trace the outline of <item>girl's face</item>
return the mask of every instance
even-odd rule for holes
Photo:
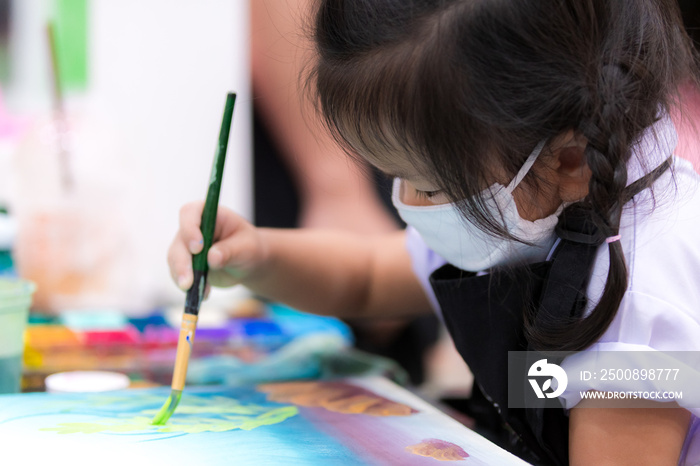
[[[531,170],[539,180],[537,190],[526,179],[512,192],[520,215],[524,219],[532,221],[544,218],[554,213],[563,202],[573,202],[584,198],[587,194],[591,173],[585,162],[584,151],[587,141],[571,131],[554,138],[538,158]],[[391,166],[374,164],[377,168],[390,175],[401,179],[400,198],[404,204],[416,206],[427,206],[444,204],[450,202],[446,195],[427,174],[427,170],[414,166],[406,160],[395,156]],[[506,173],[499,173],[493,182],[506,185],[511,181]]]

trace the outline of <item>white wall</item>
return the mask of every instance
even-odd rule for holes
[[[128,231],[128,245],[124,246],[127,266],[121,271],[129,277],[115,291],[123,298],[119,305],[132,308],[143,308],[165,302],[179,303],[185,297],[170,281],[166,261],[167,248],[176,230],[179,207],[187,201],[204,198],[219,130],[226,92],[230,90],[238,93],[220,202],[251,218],[251,97],[248,65],[249,61],[248,6],[245,0],[93,0],[89,3],[89,90],[83,97],[69,97],[69,107],[84,129],[96,124],[102,127],[100,131],[82,130],[76,123],[75,138],[99,139],[102,134],[109,135],[80,149],[79,141],[75,143],[75,170],[94,182],[103,179],[119,187],[114,192],[116,210],[124,212],[124,224]],[[43,23],[51,4],[45,0],[16,1],[15,56],[16,62],[13,88],[9,97],[14,108],[30,113],[36,118],[47,114],[50,104],[49,63],[43,38]]]

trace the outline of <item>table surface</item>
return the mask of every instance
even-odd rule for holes
[[[461,461],[470,465],[522,465],[526,463],[485,439],[406,390],[381,377],[366,377],[322,381],[286,382],[240,387],[187,387],[176,412],[165,426],[151,426],[150,421],[170,393],[168,388],[85,394],[52,394],[38,393],[0,396],[0,436],[3,440],[3,457],[18,461],[29,460],[26,464],[55,464],[57,459],[70,460],[72,465],[93,464],[223,464],[346,465],[350,464],[435,465],[438,461]]]

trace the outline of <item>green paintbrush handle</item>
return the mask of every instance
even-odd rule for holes
[[[207,254],[212,243],[216,221],[221,183],[226,155],[230,129],[233,111],[236,95],[230,92],[227,96],[221,128],[209,182],[209,186],[202,216],[200,228],[203,236],[203,240],[204,244],[201,252],[193,257],[193,269],[197,271],[203,271],[207,270]]]
[[[216,222],[220,190],[229,137],[231,123],[236,94],[230,92],[227,97],[217,146],[211,173],[207,195],[202,215],[200,227],[203,237],[203,247],[201,252],[193,256],[193,265],[194,279],[193,284],[187,294],[185,312],[197,315],[204,291],[208,269],[207,254],[212,244]]]

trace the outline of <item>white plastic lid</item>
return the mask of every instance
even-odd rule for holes
[[[130,383],[129,378],[125,375],[117,372],[97,371],[72,371],[52,374],[45,379],[46,392],[55,393],[81,393],[100,392],[124,389],[128,387]]]

